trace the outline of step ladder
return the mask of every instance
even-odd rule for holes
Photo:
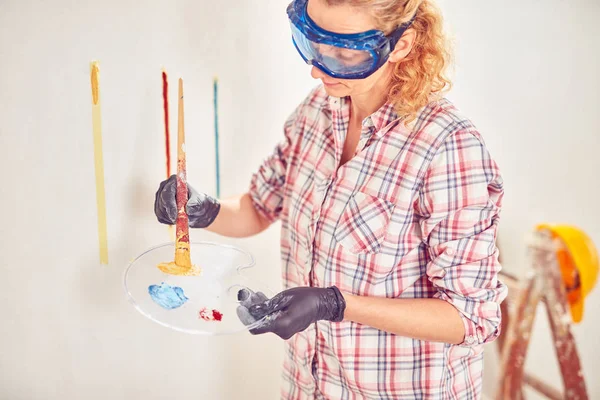
[[[502,304],[502,333],[497,340],[501,357],[500,381],[496,396],[496,400],[524,400],[523,386],[526,385],[546,397],[553,400],[568,399],[580,400],[589,399],[576,344],[571,331],[572,323],[567,301],[567,290],[563,282],[557,257],[557,251],[563,244],[548,232],[541,230],[534,232],[527,246],[531,270],[523,280],[502,271],[500,279],[508,286],[509,296]],[[538,303],[544,303],[551,328],[554,347],[562,377],[564,392],[534,376],[526,372],[524,367]]]

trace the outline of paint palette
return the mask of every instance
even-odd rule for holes
[[[254,259],[250,254],[236,247],[208,242],[192,242],[191,247],[192,262],[203,270],[199,276],[177,276],[164,273],[157,268],[158,264],[172,259],[175,251],[175,243],[169,243],[153,247],[136,258],[127,268],[124,275],[124,287],[129,300],[139,312],[156,323],[178,331],[192,334],[215,335],[223,335],[239,333],[260,325],[262,320],[246,327],[239,319],[236,312],[239,302],[237,296],[239,289],[250,289],[256,292],[263,292],[268,298],[274,295],[263,283],[253,280],[244,274],[244,270],[254,266]]]

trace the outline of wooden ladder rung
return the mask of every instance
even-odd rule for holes
[[[564,396],[560,391],[544,382],[536,377],[526,373],[523,380],[525,384],[526,384],[534,390],[552,400],[564,400]]]

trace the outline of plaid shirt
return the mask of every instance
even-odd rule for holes
[[[287,341],[282,399],[475,399],[481,395],[484,344],[495,339],[500,331],[500,304],[508,292],[498,278],[500,268],[495,241],[504,182],[477,129],[445,99],[429,104],[407,128],[388,103],[364,121],[355,157],[338,169],[349,121],[350,103],[348,99],[329,97],[320,85],[310,93],[285,124],[285,138],[252,177],[250,193],[255,208],[270,221],[280,220],[284,287],[309,286],[324,287],[335,285],[342,291],[356,295],[395,298],[440,298],[452,304],[460,312],[466,332],[464,344],[456,345],[413,340],[349,321],[337,323],[320,321]]]

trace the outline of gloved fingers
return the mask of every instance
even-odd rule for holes
[[[204,228],[209,226],[216,218],[220,210],[220,204],[218,200],[212,197],[202,193],[196,193],[190,197],[186,205],[186,213],[188,214],[190,226],[196,228]]]
[[[256,319],[249,313],[247,308],[244,306],[238,306],[236,310],[237,315],[240,320],[243,324],[247,326],[255,323]]]
[[[304,320],[300,319],[296,316],[291,315],[289,310],[281,310],[268,315],[258,327],[249,331],[254,335],[258,335],[270,332],[275,334],[284,340],[288,340],[296,334],[307,329],[312,322],[309,320]]]
[[[306,328],[298,330],[293,319],[283,311],[276,311],[276,312],[267,316],[265,321],[258,327],[250,330],[251,334],[258,335],[268,333],[273,333],[284,340],[288,340],[297,333],[305,329]]]
[[[261,303],[267,301],[268,297],[261,292],[255,292],[248,288],[244,288],[239,290],[237,295],[238,299],[242,305],[248,308],[254,304]]]
[[[206,203],[211,199],[207,195],[199,193],[194,193],[192,196],[191,192],[187,192],[191,194],[190,195],[187,202],[186,207],[186,211],[189,215],[205,213],[206,208],[211,205]]]
[[[177,180],[175,175],[172,175],[167,181],[160,195],[160,202],[164,211],[164,217],[168,222],[170,224],[174,224],[176,221],[178,212],[177,211],[177,201],[176,197],[177,189]]]
[[[161,220],[162,216],[162,206],[160,200],[160,194],[164,188],[167,182],[167,180],[160,182],[159,187],[155,193],[154,210],[155,214],[161,223],[163,222]]]
[[[194,196],[197,196],[199,194],[197,190],[194,189],[188,182],[187,186],[188,192],[188,200]]]
[[[270,299],[261,292],[254,292],[250,289],[244,288],[238,291],[238,300],[241,304],[238,308],[237,312],[240,319],[246,326],[260,321],[259,326],[250,330],[250,334],[257,335],[271,332],[285,340],[287,340],[297,333],[292,317],[286,313],[285,309],[289,304],[291,297],[281,293]]]
[[[253,304],[260,303],[268,300],[264,293],[260,292],[255,293],[252,289],[245,288],[238,290],[237,298],[240,304],[237,309],[238,318],[241,320],[244,325],[249,325],[254,323],[258,320],[264,316],[253,316],[248,310]]]
[[[171,175],[167,180],[161,182],[155,196],[155,201],[154,208],[155,214],[159,222],[171,225],[175,223],[177,215],[176,196],[176,175]]]
[[[190,197],[186,205],[186,213],[188,216],[190,226],[194,226],[197,224],[201,224],[203,220],[207,220],[207,212],[209,211],[204,201],[204,196],[200,195],[194,195],[196,196]]]
[[[268,297],[263,293],[261,292],[257,292],[253,295],[252,300],[252,302],[256,304],[257,303],[265,302],[268,301]]]
[[[240,304],[240,306],[238,306],[236,311],[238,316],[242,323],[247,326],[255,323],[266,316],[258,314],[253,315],[249,312],[248,308],[255,304],[260,304],[264,302],[268,301],[268,297],[264,293],[260,292],[255,292],[248,288],[243,288],[238,291],[237,297]],[[264,327],[267,321],[263,321],[263,325],[260,327]],[[255,330],[251,330],[251,334],[252,332]]]
[[[254,314],[249,311],[250,307],[256,304],[261,304],[268,301],[268,297],[261,292],[255,292],[248,288],[244,288],[238,291],[238,301],[240,302],[241,306],[245,308],[249,315],[251,315],[255,321],[263,318],[267,313],[255,312]]]
[[[286,325],[289,323],[281,320],[284,320],[283,312],[279,311],[274,313],[269,315],[268,315],[263,319],[258,327],[250,330],[250,333],[254,335],[258,335],[277,331],[282,323]]]
[[[272,299],[251,305],[248,309],[250,313],[257,318],[277,312],[282,310],[286,308],[289,304],[292,298],[293,297],[285,295],[283,291],[272,298]]]

